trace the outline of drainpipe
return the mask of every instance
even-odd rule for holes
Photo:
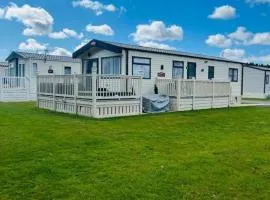
[[[266,94],[266,76],[267,74],[265,69],[264,80],[264,94]]]
[[[241,77],[241,94],[243,97],[243,93],[244,81],[244,64],[242,64],[242,68]]]

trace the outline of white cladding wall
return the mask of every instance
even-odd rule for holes
[[[268,84],[266,84],[266,96],[269,96],[270,94],[270,83]],[[270,78],[270,71],[268,71],[267,70],[266,75],[269,75]]]
[[[196,62],[197,67],[196,72],[197,70],[197,79],[201,79],[206,80],[208,79],[208,66],[215,66],[215,80],[228,80],[229,72],[229,68],[234,68],[238,69],[238,82],[231,82],[232,90],[232,96],[241,96],[241,72],[242,68],[241,64],[230,63],[219,61],[215,61],[204,59],[191,58],[178,56],[164,55],[160,54],[150,53],[135,51],[129,51],[129,74],[132,74],[132,57],[135,56],[142,57],[151,58],[151,80],[144,80],[143,85],[144,93],[149,93],[153,92],[154,88],[155,78],[157,77],[157,73],[162,72],[166,73],[166,78],[172,78],[172,71],[173,61],[184,61],[184,78],[188,77],[187,76],[187,62]],[[161,70],[161,65],[164,65],[164,70]]]
[[[265,97],[264,90],[264,85],[265,71],[260,70],[252,68],[246,67],[244,67],[244,71],[243,90],[243,95],[244,97],[259,98],[263,98]]]
[[[6,68],[7,67],[1,67],[0,65],[0,76],[5,76]]]
[[[172,78],[172,71],[173,61],[184,61],[184,79],[187,75],[187,62],[196,62],[197,66],[197,79],[204,79],[204,80],[208,79],[208,66],[215,66],[215,79],[220,80],[228,80],[229,72],[229,68],[234,68],[238,69],[238,82],[231,82],[232,88],[232,92],[233,96],[241,96],[241,73],[242,68],[241,64],[230,63],[218,61],[213,61],[205,59],[200,59],[177,56],[166,55],[151,53],[144,52],[134,51],[129,50],[128,54],[129,54],[128,62],[129,70],[128,74],[132,76],[132,56],[139,57],[151,58],[151,79],[149,80],[147,79],[143,80],[143,93],[145,94],[149,93],[153,93],[154,89],[155,80],[158,72],[163,72],[166,74],[166,78]],[[99,71],[101,71],[101,60],[103,57],[120,56],[122,57],[121,66],[121,74],[126,75],[126,53],[123,49],[122,54],[118,54],[105,50],[100,50],[92,53],[90,57],[87,56],[88,52],[84,53],[84,55],[80,58],[85,59],[90,59],[99,58]],[[162,64],[164,66],[164,70],[160,70]]]
[[[27,70],[32,69],[26,73],[30,76],[34,76],[32,72],[33,67],[33,63],[37,63],[37,70],[39,75],[47,75],[48,73],[49,67],[51,66],[54,72],[53,74],[56,75],[64,75],[64,68],[67,67],[71,67],[71,74],[81,74],[81,63],[66,62],[52,61],[48,61],[44,62],[43,60],[29,60],[27,63],[28,68],[27,66],[26,68]]]

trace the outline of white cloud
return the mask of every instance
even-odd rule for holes
[[[232,45],[232,42],[230,38],[228,38],[225,36],[221,34],[217,34],[215,35],[210,35],[206,41],[205,41],[209,46],[213,46],[217,47],[224,48],[228,47]]]
[[[40,52],[46,50],[48,45],[49,44],[45,44],[39,43],[34,39],[30,38],[25,41],[27,42],[23,42],[19,44],[19,50],[26,51],[36,52]]]
[[[235,60],[239,60],[239,61],[243,59],[246,53],[244,49],[225,49],[221,52],[221,56],[225,58]]]
[[[62,32],[55,32],[49,33],[49,37],[55,39],[66,39],[67,37],[67,36],[64,32],[60,31]]]
[[[207,16],[212,19],[219,19],[226,20],[231,19],[236,17],[236,9],[234,7],[227,5],[223,5],[225,6],[216,7],[213,13],[211,15]]]
[[[138,45],[145,47],[149,47],[162,49],[171,50],[175,50],[177,49],[166,44],[163,44],[150,41],[146,42],[142,41],[138,43],[140,44]]]
[[[114,35],[114,31],[113,30],[109,25],[105,24],[97,26],[95,26],[91,24],[90,24],[86,26],[86,31],[91,32],[97,34],[101,34],[106,36],[110,36]]]
[[[167,27],[166,26],[163,21],[153,21],[150,25],[146,24],[138,25],[136,28],[136,32],[131,34],[133,36],[134,40],[138,42],[141,41],[156,41],[175,40],[182,40],[183,38],[183,31],[182,27],[175,25],[174,25]]]
[[[69,51],[63,48],[59,47],[55,47],[53,51],[49,53],[52,55],[61,56],[70,56],[71,58],[72,54],[70,51]]]
[[[98,1],[84,0],[77,0],[72,2],[73,7],[81,7],[92,10],[97,16],[102,15],[104,11],[112,12],[116,12],[118,10],[121,12],[124,7],[122,7],[119,9],[114,5],[112,4],[105,5]]]
[[[262,63],[263,64],[270,64],[270,54],[262,56],[252,56],[245,59],[245,62]]]
[[[71,38],[82,39],[84,36],[84,34],[82,33],[79,34],[75,31],[71,29],[66,28],[61,31],[59,32],[53,32],[49,34],[49,37],[55,39],[62,39]]]
[[[219,47],[224,48],[231,46],[232,44],[239,45],[247,45],[245,46],[252,45],[270,45],[270,32],[264,32],[254,33],[249,31],[244,27],[239,26],[235,32],[225,35],[220,34],[214,35],[210,35],[206,41],[207,44],[211,46],[215,46]]]
[[[4,17],[5,10],[1,8],[0,9],[0,19]]]
[[[82,41],[79,45],[75,47],[74,51],[76,51],[87,44],[88,42],[89,44],[90,40],[86,39]]]
[[[54,20],[52,16],[44,9],[40,7],[32,7],[26,4],[21,7],[19,7],[15,4],[14,3],[10,3],[6,8],[2,9],[1,14],[2,12],[2,18],[9,20],[13,20],[14,19],[20,22],[26,26],[26,28],[23,32],[24,35],[29,36],[37,36],[46,35],[51,32],[53,25]]]
[[[252,62],[255,63],[266,64],[270,64],[270,54],[267,55],[257,56],[246,55],[246,53],[244,49],[224,49],[221,53],[220,55],[225,58],[242,62],[248,63]]]
[[[248,30],[244,27],[238,27],[236,31],[232,33],[231,33],[227,36],[233,40],[237,40],[234,42],[238,43],[239,42],[244,42],[242,43],[247,44],[250,39],[252,38],[253,34],[253,33],[246,31]]]
[[[270,4],[270,0],[246,0],[247,3],[251,5],[260,4]]]
[[[253,38],[250,40],[250,44],[263,45],[270,45],[270,32],[265,32],[263,33],[258,33],[254,34]]]

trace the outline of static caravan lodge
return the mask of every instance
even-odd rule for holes
[[[37,74],[44,75],[52,74],[55,75],[81,74],[81,61],[78,59],[73,59],[72,57],[41,54],[14,51],[8,56],[6,60],[8,63],[8,68],[6,71],[5,75],[0,76],[0,101],[15,101],[36,100],[36,80]]]
[[[250,65],[243,65],[243,75],[242,73],[243,78],[242,89],[242,93],[243,97],[248,98],[265,98],[270,97],[270,84],[269,80],[270,74],[270,68],[256,66]]]
[[[143,83],[142,94],[148,94],[153,93],[156,80],[157,77],[170,79],[177,78],[203,80],[208,80],[212,79],[219,80],[231,81],[232,93],[232,101],[236,101],[233,103],[240,103],[241,99],[242,67],[242,63],[219,57],[207,56],[176,51],[144,47],[119,43],[96,40],[92,40],[80,49],[73,53],[73,58],[80,58],[82,61],[82,74],[92,74],[92,66],[97,66],[97,73],[103,75],[124,75],[143,76]]]
[[[8,66],[8,63],[6,62],[0,62],[0,77],[3,76],[5,76]]]

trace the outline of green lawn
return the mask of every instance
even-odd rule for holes
[[[138,199],[263,199],[270,199],[270,108],[240,108],[174,113],[102,120],[96,120],[45,111],[35,108],[33,103],[1,103],[0,111],[0,199],[111,199],[121,200]]]

